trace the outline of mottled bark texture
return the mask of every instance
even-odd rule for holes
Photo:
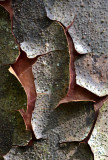
[[[0,84],[0,158],[7,160],[77,160],[107,160],[108,156],[108,124],[108,118],[107,114],[108,110],[108,86],[107,82],[108,78],[108,49],[107,45],[108,23],[108,0],[97,0],[93,1],[87,0],[32,0],[4,0],[6,1],[0,1],[0,77],[1,75]]]

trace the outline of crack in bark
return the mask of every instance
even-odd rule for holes
[[[60,101],[56,107],[57,107],[62,103],[66,103],[74,101],[92,101],[94,102],[95,118],[91,129],[87,137],[83,140],[78,143],[88,143],[96,123],[98,115],[99,115],[99,110],[102,106],[104,102],[108,99],[108,96],[100,97],[81,87],[76,84],[76,75],[75,71],[74,62],[76,58],[79,54],[80,57],[81,55],[76,52],[73,41],[68,31],[68,30],[71,26],[73,23],[73,22],[66,28],[62,23],[58,22],[63,28],[67,39],[70,57],[69,71],[70,77],[69,84],[69,88],[66,97],[65,97]],[[36,138],[33,132],[31,122],[32,113],[34,109],[35,105],[36,97],[37,95],[35,87],[33,74],[32,71],[32,65],[36,62],[37,58],[46,54],[49,54],[47,53],[44,54],[31,59],[27,58],[27,57],[26,53],[21,50],[19,46],[20,54],[18,58],[14,64],[12,64],[9,70],[11,73],[15,75],[22,85],[23,86],[27,96],[27,110],[25,111],[22,109],[19,110],[24,120],[26,127],[27,130],[31,130],[33,137],[31,141],[30,141],[28,145],[32,145],[33,141],[37,139]],[[11,7],[11,0],[8,0],[4,2],[0,2],[0,6],[1,5],[10,13],[11,25],[13,22],[12,17],[13,19],[13,11]],[[18,41],[15,38],[16,42]],[[14,39],[15,37],[13,33]]]
[[[80,143],[87,143],[88,145],[88,142],[91,136],[93,131],[99,114],[99,110],[105,102],[106,101],[108,100],[108,96],[100,97],[92,93],[84,88],[81,87],[76,84],[76,77],[74,63],[76,56],[81,55],[77,53],[75,49],[73,41],[68,31],[68,29],[72,26],[73,22],[66,28],[63,24],[61,24],[64,30],[64,32],[66,36],[68,42],[68,46],[70,55],[70,64],[69,68],[70,72],[70,83],[68,92],[66,97],[60,101],[57,107],[62,103],[66,103],[74,101],[90,101],[94,102],[94,104],[95,116],[94,121],[89,133],[88,134],[86,138],[79,142]],[[71,143],[69,142],[61,142],[64,143]],[[89,145],[90,149],[92,148]]]

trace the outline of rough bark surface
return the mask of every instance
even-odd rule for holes
[[[108,104],[107,100],[108,91],[108,87],[107,83],[108,79],[108,62],[108,49],[107,45],[108,23],[108,4],[107,0],[86,1],[80,0],[77,1],[73,0],[22,0],[7,0],[3,1],[0,1],[1,7],[0,5],[0,44],[0,74],[1,76],[0,85],[0,158],[7,160],[57,160],[73,160],[77,159],[82,160],[107,160],[108,138],[107,116]],[[10,71],[15,75],[17,79],[8,72],[9,65],[10,67]],[[9,16],[1,6],[3,6],[10,14],[10,21]],[[11,35],[11,30],[14,36]],[[30,147],[33,143],[34,141],[34,145]],[[18,54],[18,48],[19,50],[19,57]],[[21,88],[21,84],[24,89]]]

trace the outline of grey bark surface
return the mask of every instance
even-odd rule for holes
[[[14,12],[13,23],[13,32],[17,41],[20,45],[21,49],[26,52],[27,56],[31,58],[41,55],[32,67],[34,77],[34,81],[37,93],[37,98],[32,116],[32,127],[37,140],[32,147],[12,147],[12,145],[23,145],[28,143],[31,137],[31,134],[25,131],[24,124],[21,116],[17,115],[20,113],[13,114],[13,110],[17,110],[26,105],[26,98],[23,90],[15,78],[8,72],[9,64],[14,62],[18,55],[18,49],[12,36],[10,36],[11,30],[9,17],[4,10],[0,7],[1,24],[0,29],[0,40],[1,44],[0,53],[0,74],[2,78],[0,81],[0,124],[2,124],[0,127],[0,157],[4,156],[4,160],[86,160],[107,160],[107,155],[108,143],[106,143],[108,130],[107,127],[103,127],[107,122],[107,115],[106,115],[108,106],[107,104],[101,109],[95,129],[89,141],[89,145],[85,143],[80,143],[88,134],[93,124],[95,113],[92,102],[73,102],[62,104],[56,109],[54,109],[62,98],[66,96],[69,84],[69,53],[67,41],[63,29],[60,24],[61,23],[66,27],[71,23],[76,15],[73,25],[68,30],[70,34],[77,52],[83,54],[88,53],[75,61],[76,79],[77,84],[89,90],[99,96],[103,96],[108,94],[107,73],[108,65],[107,67],[108,53],[107,41],[108,27],[108,0],[97,0],[93,1],[77,0],[79,1],[71,0],[35,0],[29,1],[31,0],[12,0],[12,7]],[[103,143],[100,142],[100,136],[103,141]],[[6,63],[7,67],[3,67]],[[98,148],[100,152],[96,152]],[[63,142],[68,141],[68,144]],[[103,63],[99,63],[100,60]],[[19,125],[17,130],[17,124]],[[99,134],[95,134],[99,131]]]

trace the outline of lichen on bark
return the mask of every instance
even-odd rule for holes
[[[32,2],[27,0],[21,1],[8,0],[5,2],[0,2],[9,12],[12,24],[13,33],[20,49],[20,54],[16,61],[15,59],[13,64],[11,64],[11,70],[23,86],[27,96],[27,109],[23,108],[22,106],[13,107],[14,103],[13,103],[8,111],[13,113],[16,107],[21,114],[24,120],[24,123],[17,111],[14,119],[13,115],[9,118],[14,126],[17,124],[23,126],[25,121],[26,128],[32,132],[32,142],[34,137],[36,141],[32,148],[27,147],[19,148],[12,148],[8,154],[3,158],[8,159],[50,159],[68,159],[84,159],[89,160],[93,159],[93,152],[95,160],[98,157],[106,158],[107,145],[105,146],[101,143],[102,152],[100,151],[97,157],[97,144],[94,148],[94,144],[101,136],[95,137],[95,129],[100,128],[98,121],[102,119],[102,115],[105,113],[101,108],[107,100],[108,88],[106,84],[107,78],[107,72],[103,73],[107,66],[106,62],[107,58],[106,36],[107,30],[102,30],[107,26],[106,17],[102,13],[106,14],[106,0],[103,0],[103,3],[99,0],[95,2],[88,1],[54,0],[33,0]],[[21,128],[19,133],[15,127],[12,132],[14,141],[9,142],[15,145],[18,141],[19,145],[29,142],[30,138],[25,130]],[[10,104],[12,98],[10,90],[8,90],[8,94],[3,100],[5,110]],[[0,83],[4,85],[7,80],[5,74],[4,80]],[[5,94],[8,88],[3,88],[1,93]],[[3,65],[2,67],[1,74],[6,71]],[[103,129],[99,132],[101,135],[106,132],[107,128],[104,133]],[[24,130],[24,134],[19,138],[18,133],[21,134]],[[7,64],[7,59],[0,59]],[[23,99],[23,95],[19,96],[16,98]],[[20,92],[15,89],[17,95]],[[8,43],[13,46],[14,42]],[[103,66],[105,62],[106,67]],[[88,53],[92,51],[94,53]],[[8,56],[8,60],[11,55]],[[12,83],[14,85],[14,79]],[[23,89],[21,93],[24,93]]]

